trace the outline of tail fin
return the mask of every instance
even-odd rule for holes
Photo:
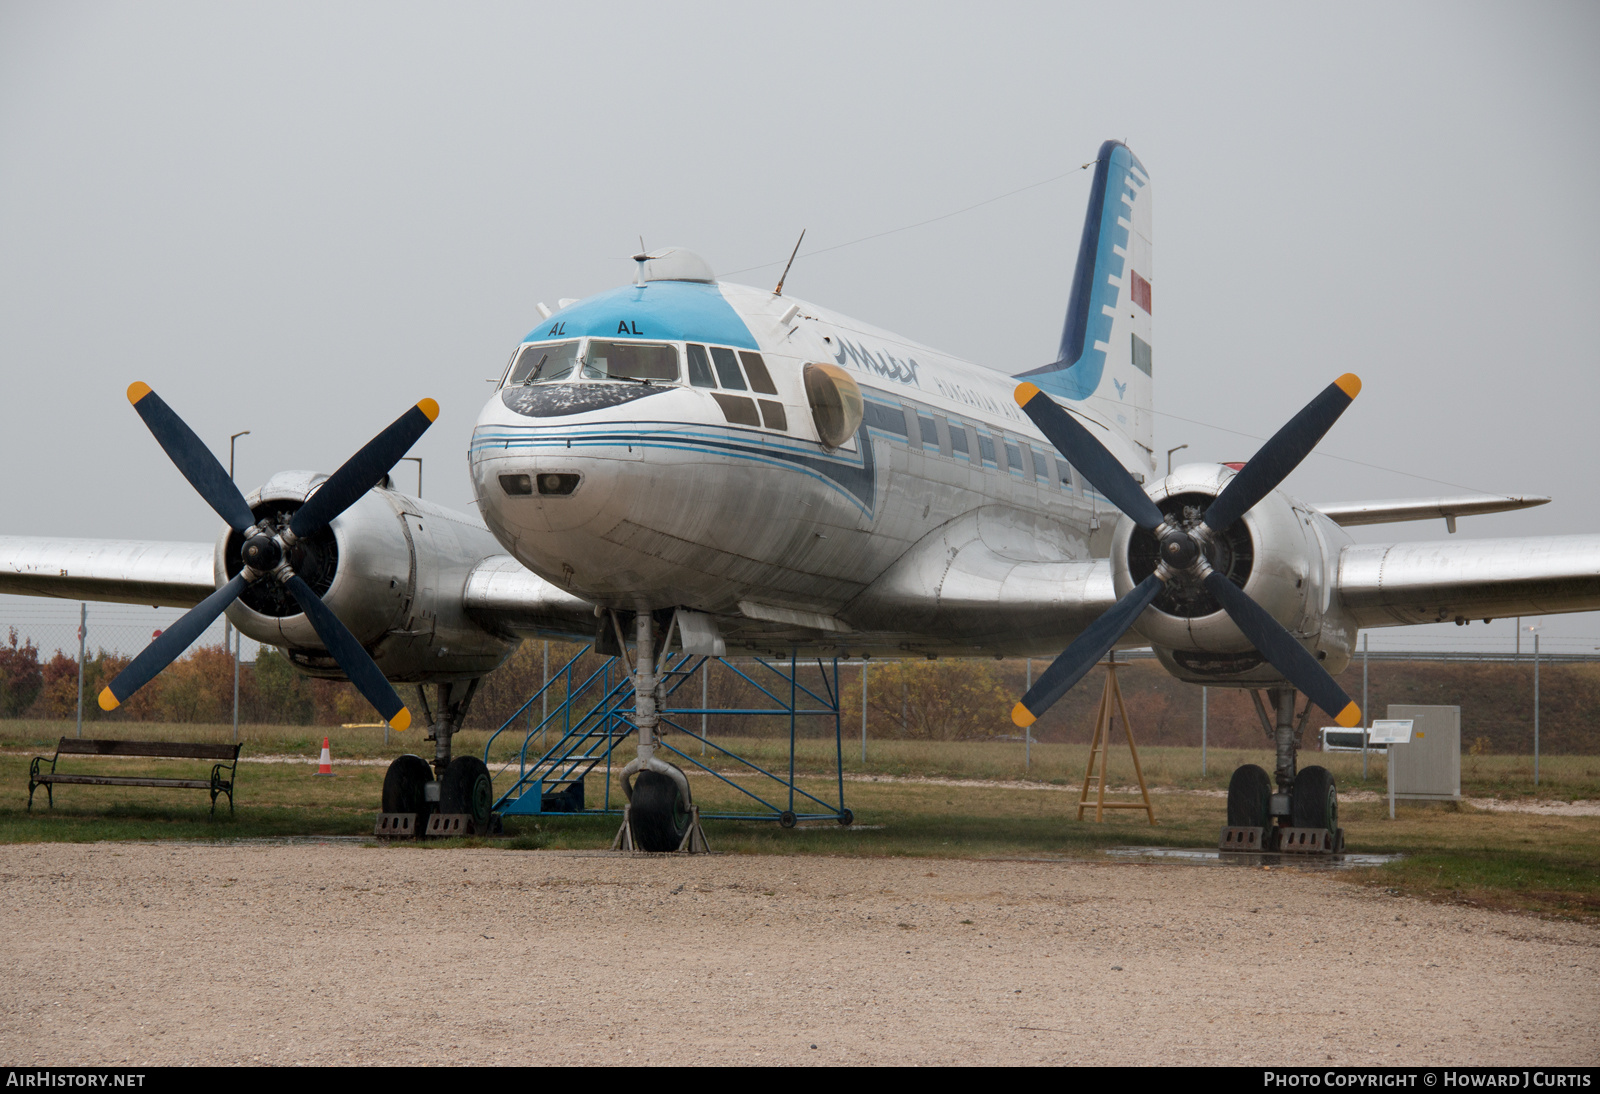
[[[1153,443],[1152,400],[1152,298],[1151,190],[1149,176],[1136,156],[1120,141],[1106,141],[1100,149],[1057,361],[1022,374],[1051,395],[1067,400],[1088,401],[1148,451]]]

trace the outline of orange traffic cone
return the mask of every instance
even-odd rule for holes
[[[325,736],[319,760],[319,768],[316,775],[323,777],[333,777],[331,766],[331,757],[328,737]]]

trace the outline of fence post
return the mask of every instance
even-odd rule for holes
[[[709,668],[713,658],[708,657],[703,659],[700,668],[702,679],[701,727],[702,749],[702,756],[706,756],[706,745],[705,740],[708,733],[708,690]]]
[[[82,733],[83,711],[83,692],[86,628],[86,603],[80,603],[80,625],[78,629],[79,645],[77,695],[77,728],[76,735],[81,739]]]
[[[861,741],[861,755],[862,763],[865,764],[867,759],[867,707],[868,685],[868,661],[863,655],[862,666],[862,708]]]
[[[1031,770],[1031,723],[1025,730],[1025,772]],[[1027,683],[1025,691],[1031,691],[1032,683],[1032,657],[1026,659],[1027,671]]]
[[[1370,634],[1363,634],[1363,659],[1362,724],[1363,740],[1362,747],[1363,769],[1363,782],[1368,778],[1368,742],[1371,721],[1368,706],[1368,669]]]
[[[239,739],[239,699],[240,677],[240,663],[242,651],[242,636],[237,629],[233,629],[234,646],[233,653],[233,740],[236,744]]]
[[[1539,746],[1540,716],[1539,688],[1540,680],[1539,676],[1540,668],[1540,635],[1535,632],[1534,641],[1534,784],[1536,788],[1539,784]]]
[[[1207,775],[1207,741],[1208,719],[1208,687],[1202,686],[1202,777]]]

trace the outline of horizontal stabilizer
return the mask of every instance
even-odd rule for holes
[[[1463,495],[1457,496],[1319,504],[1312,506],[1340,526],[1374,525],[1433,519],[1446,519],[1453,530],[1456,517],[1512,511],[1547,504],[1551,498],[1539,496]]]

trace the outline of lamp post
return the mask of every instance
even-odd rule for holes
[[[1167,473],[1169,477],[1172,472],[1172,456],[1177,451],[1183,450],[1190,446],[1183,444],[1167,450]]]
[[[410,461],[418,463],[418,492],[417,496],[420,500],[422,496],[422,485],[423,481],[422,474],[422,457],[408,457],[402,457],[402,461]]]
[[[233,666],[233,741],[238,742],[239,704],[240,661],[239,637],[232,632],[231,621],[225,620],[225,648],[231,647]],[[235,448],[237,439],[245,435],[249,435],[252,431],[246,430],[230,435],[230,453],[229,468],[230,482],[235,480]]]

